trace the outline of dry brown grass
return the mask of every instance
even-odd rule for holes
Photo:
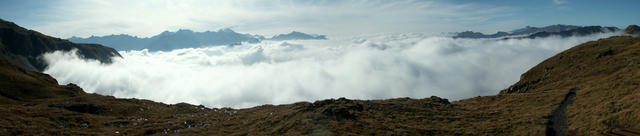
[[[540,82],[527,85],[519,89],[505,90],[503,93],[510,91],[515,92],[538,92],[550,89],[572,87],[579,88],[576,99],[573,104],[568,107],[567,111],[569,131],[581,135],[598,135],[605,131],[616,128],[635,129],[640,129],[640,98],[640,90],[639,86],[640,80],[640,37],[619,36],[585,43],[565,51],[543,62],[524,74],[520,82],[516,83],[513,87],[529,83],[540,80]]]

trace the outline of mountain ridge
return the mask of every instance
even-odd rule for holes
[[[327,39],[325,35],[319,35],[302,33],[302,32],[293,31],[287,34],[281,34],[275,35],[271,38],[268,40],[325,40]]]
[[[535,27],[527,26],[524,28],[513,30],[512,29],[511,34],[516,35],[529,34],[541,32],[557,32],[566,31],[579,28],[582,26],[573,25],[555,24],[557,25],[552,25],[541,27]]]
[[[551,25],[543,27],[533,27],[527,26],[523,28],[518,29],[507,32],[500,31],[494,34],[486,34],[478,32],[468,31],[454,33],[453,38],[501,38],[505,39],[514,38],[539,38],[551,36],[559,36],[563,37],[574,36],[583,36],[598,33],[613,32],[621,30],[616,27],[589,26],[584,26],[566,25],[558,24],[556,25]]]
[[[235,45],[243,42],[254,43],[260,42],[263,40],[305,40],[318,39],[323,40],[327,37],[323,35],[316,35],[293,31],[287,34],[282,34],[276,35],[271,38],[266,38],[261,35],[255,35],[238,33],[229,28],[225,28],[217,31],[211,31],[197,32],[187,29],[180,29],[174,32],[168,31],[164,31],[160,34],[149,37],[138,37],[125,34],[98,36],[92,36],[87,38],[75,37],[75,36],[68,39],[71,41],[81,43],[97,43],[113,47],[117,50],[135,50],[148,49],[151,51],[166,51],[183,48],[195,48],[213,45]]]

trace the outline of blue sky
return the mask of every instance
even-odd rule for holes
[[[0,0],[0,18],[14,22],[20,25],[46,34],[63,38],[74,36],[86,37],[91,35],[128,34],[145,37],[154,35],[166,30],[174,31],[183,28],[198,31],[215,30],[223,28],[232,28],[239,32],[265,35],[269,36],[280,33],[287,33],[293,30],[335,36],[347,36],[374,33],[414,32],[425,33],[440,33],[470,30],[491,33],[502,30],[511,30],[527,26],[542,26],[556,24],[589,25],[599,25],[624,27],[630,24],[640,24],[639,0],[471,0],[414,0],[408,1],[394,0],[364,0],[344,1],[332,0],[310,1],[273,0],[221,1],[171,0],[137,1],[123,0],[82,0]]]
[[[596,25],[607,25],[612,26],[625,27],[630,24],[636,24],[640,23],[640,8],[636,7],[640,5],[640,1],[636,0],[545,0],[534,0],[530,1],[520,0],[485,0],[481,1],[475,0],[455,0],[454,3],[462,4],[467,3],[487,4],[502,7],[511,7],[514,16],[503,18],[509,20],[520,20],[525,21],[529,24],[536,26],[555,24]]]

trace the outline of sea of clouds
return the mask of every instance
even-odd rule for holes
[[[530,39],[455,39],[448,37],[409,33],[402,34],[382,34],[324,40],[286,41],[265,41],[253,44],[246,43],[242,45],[179,49],[167,52],[150,52],[146,50],[119,52],[124,58],[114,58],[113,64],[102,64],[97,61],[80,59],[75,52],[56,52],[45,54],[43,57],[49,66],[44,72],[54,77],[62,84],[75,83],[88,92],[114,96],[122,98],[141,98],[167,103],[187,102],[193,104],[200,104],[210,107],[227,107],[242,108],[266,104],[280,104],[343,97],[354,99],[380,99],[402,97],[422,98],[434,95],[454,100],[485,95],[492,95],[518,81],[521,74],[542,61],[564,50],[584,42],[608,37],[619,33],[609,33],[578,37],[561,38],[557,37]]]

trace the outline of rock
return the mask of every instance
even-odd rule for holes
[[[325,109],[322,112],[323,115],[331,117],[334,117],[339,120],[346,119],[354,119],[358,116],[357,115],[356,113],[363,110],[363,109],[362,105],[358,104],[340,104],[336,105],[331,105],[329,106]]]
[[[441,98],[436,96],[431,96],[430,98],[430,102],[434,103],[449,104],[451,103],[449,102],[448,99]]]
[[[605,51],[600,53],[596,58],[601,58],[607,56],[613,55],[614,53],[614,51],[610,49],[609,49]]]
[[[74,93],[75,94],[83,94],[85,93],[82,88],[81,88],[75,84],[71,83],[70,83],[66,85],[65,84],[64,88]]]
[[[340,98],[338,99],[331,99],[319,101],[314,102],[312,107],[311,105],[308,110],[314,110],[319,111],[325,116],[339,120],[348,119],[354,119],[357,117],[357,113],[363,111],[364,109],[362,105],[356,101],[347,99],[345,98]]]
[[[640,26],[636,25],[629,25],[625,30],[624,28],[625,33],[630,34],[640,34]]]
[[[105,110],[105,108],[97,105],[95,104],[68,104],[63,105],[59,104],[51,104],[53,105],[49,105],[49,107],[52,107],[65,109],[71,111],[82,113],[96,114],[100,114],[101,112]]]

